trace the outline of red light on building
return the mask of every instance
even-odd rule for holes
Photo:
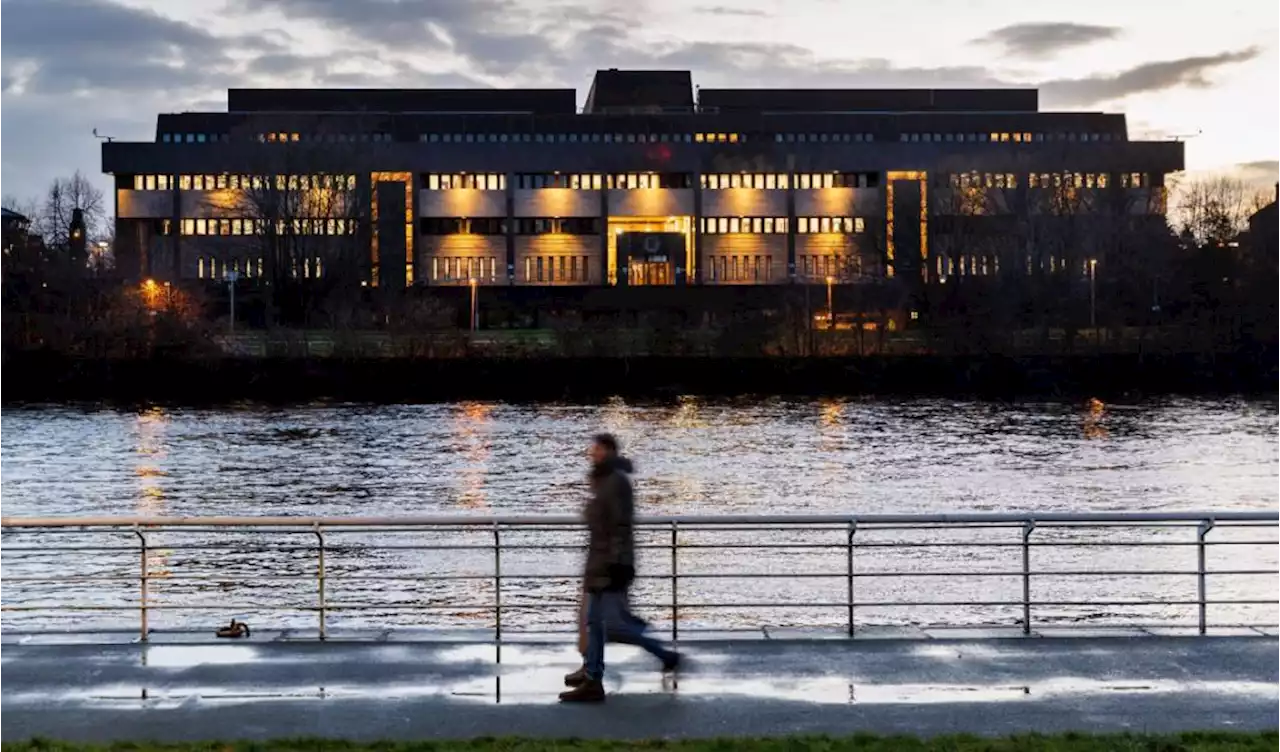
[[[666,163],[670,161],[672,157],[671,149],[669,145],[664,143],[657,143],[649,146],[646,152],[646,159],[651,162]]]

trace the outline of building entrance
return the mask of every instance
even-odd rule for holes
[[[610,285],[662,286],[684,284],[692,273],[693,241],[691,234],[692,222],[688,216],[663,218],[611,217],[609,221],[608,276]]]

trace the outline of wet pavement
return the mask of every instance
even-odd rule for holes
[[[483,735],[522,735],[552,737],[688,737],[867,732],[929,734],[964,732],[992,735],[1026,731],[1152,731],[1277,728],[1277,638],[1257,635],[1220,637],[1096,636],[975,639],[791,640],[707,640],[686,644],[688,664],[675,679],[661,677],[653,660],[631,647],[610,646],[609,701],[603,706],[567,707],[556,704],[562,674],[577,666],[570,645],[559,642],[496,646],[462,642],[302,642],[249,640],[235,643],[101,644],[42,644],[5,640],[2,653],[3,740],[40,736],[77,740],[259,738],[307,735],[353,738],[462,738]]]

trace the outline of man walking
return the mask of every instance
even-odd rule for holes
[[[587,640],[583,672],[566,676],[566,683],[577,686],[559,695],[562,702],[600,702],[606,698],[602,682],[604,671],[604,649],[606,637],[638,645],[661,660],[664,672],[675,670],[681,657],[644,633],[644,623],[628,612],[627,591],[635,576],[634,561],[634,496],[629,474],[633,469],[630,461],[619,455],[617,440],[611,434],[600,434],[594,437],[589,454],[592,465],[589,478],[591,496],[584,511],[589,537],[585,573]]]

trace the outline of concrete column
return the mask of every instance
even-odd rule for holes
[[[377,229],[379,250],[379,285],[385,288],[399,290],[404,289],[406,281],[405,276],[406,237],[403,216],[406,199],[405,192],[410,187],[403,182],[387,180],[378,183],[375,198],[378,203],[378,225]]]
[[[700,285],[703,279],[703,266],[700,254],[702,206],[702,184],[700,172],[695,172],[692,176],[693,198],[693,207],[692,230],[690,234],[692,246],[689,250],[689,256],[694,262],[694,273],[691,277],[686,273],[687,284]]]
[[[514,285],[516,277],[515,213],[514,206],[517,174],[508,172],[505,177],[506,186],[505,197],[505,254],[507,274],[507,285]]]
[[[787,267],[788,281],[792,283],[796,282],[796,229],[797,225],[796,214],[795,189],[796,177],[795,173],[788,173],[788,186],[786,198],[787,216]]]
[[[608,248],[612,232],[608,224],[609,213],[608,202],[608,189],[607,184],[599,191],[601,232],[600,265],[600,270],[602,281],[602,286],[608,286]]]

